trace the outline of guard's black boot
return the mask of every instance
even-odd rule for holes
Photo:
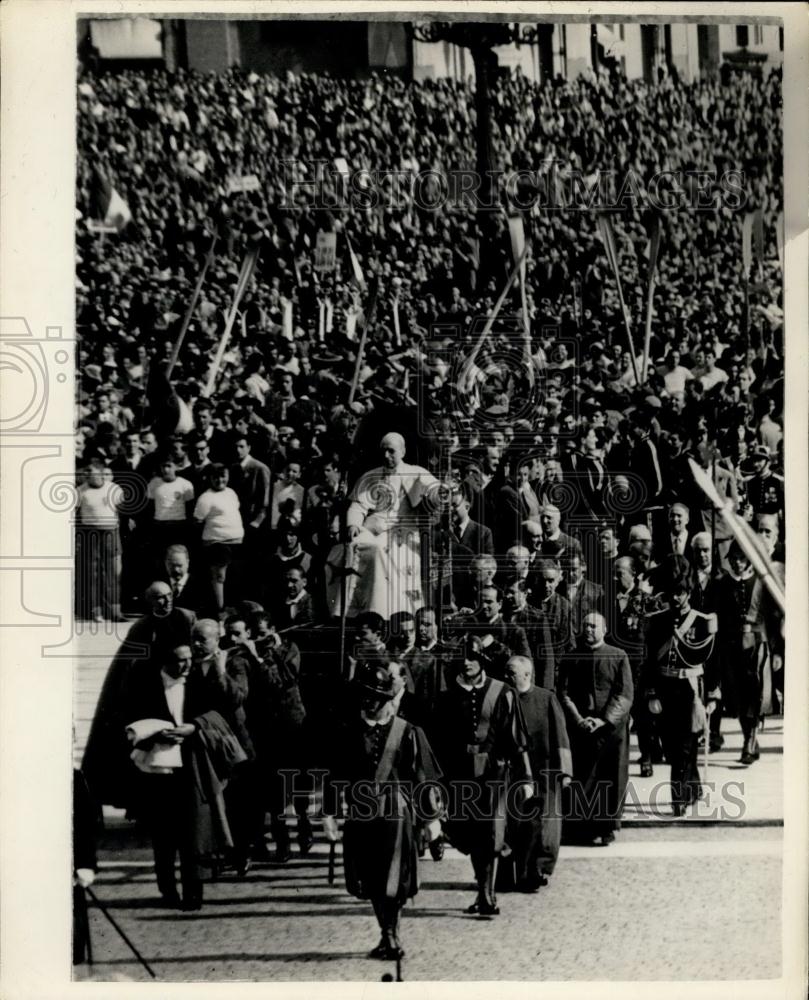
[[[481,873],[481,877],[478,883],[478,889],[477,912],[483,916],[491,916],[498,915],[500,911],[496,903],[495,884],[497,865],[497,857],[486,864]]]
[[[745,737],[743,749],[739,762],[745,765],[750,765],[757,759],[755,753],[755,733],[745,729]]]

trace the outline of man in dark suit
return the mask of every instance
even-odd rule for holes
[[[453,557],[458,551],[469,555],[494,554],[494,546],[492,532],[490,528],[470,518],[470,494],[468,488],[453,489],[452,498],[451,533]]]
[[[247,435],[237,435],[234,440],[237,461],[231,468],[229,485],[236,492],[240,502],[240,513],[245,526],[257,531],[261,528],[268,515],[270,500],[270,469],[251,455],[251,445]]]
[[[225,799],[233,836],[233,861],[238,874],[245,875],[248,865],[248,855],[254,810],[254,767],[255,751],[248,727],[246,706],[249,690],[249,662],[242,649],[237,645],[226,650],[219,647],[219,624],[211,619],[204,619],[196,623],[192,632],[193,665],[192,676],[212,707],[221,713],[248,758],[235,768],[225,792]]]
[[[646,487],[646,509],[660,506],[664,485],[659,455],[656,443],[651,435],[652,421],[650,413],[645,410],[638,410],[633,415],[632,428],[635,440],[631,459],[633,472],[640,477]]]
[[[282,631],[293,626],[297,627],[314,622],[314,608],[311,596],[306,589],[306,578],[302,570],[298,567],[290,567],[285,573],[285,584],[286,592],[285,597],[276,604],[273,614],[273,619],[278,629]]]
[[[216,463],[226,464],[232,461],[232,448],[227,434],[214,426],[213,419],[213,408],[207,400],[198,400],[194,407],[194,413],[195,429],[198,435],[204,438],[209,444],[211,462]]]
[[[690,515],[688,507],[680,502],[676,502],[669,506],[667,513],[667,530],[660,531],[654,544],[654,548],[657,560],[662,560],[671,555],[681,556],[690,561],[692,554],[691,545],[692,533],[689,529]]]
[[[243,761],[246,753],[230,727],[220,722],[234,720],[234,706],[241,694],[239,685],[224,673],[223,665],[206,656],[194,662],[190,645],[180,644],[165,657],[162,666],[155,662],[128,682],[126,701],[127,730],[140,755],[136,763],[140,789],[137,801],[138,811],[148,826],[152,838],[158,887],[166,905],[197,911],[202,905],[203,889],[199,860],[203,854],[223,848],[230,833],[226,822],[221,822],[211,789],[201,796],[194,776],[199,772],[192,764],[192,740],[198,740],[197,731],[202,725],[199,717],[214,711],[221,717],[219,726],[207,732],[215,732],[221,748],[227,742],[229,761]],[[203,621],[195,627],[193,641],[196,648],[201,640],[216,642],[219,633],[216,623]],[[175,877],[175,857],[180,854],[182,903],[177,892]],[[156,731],[150,723],[166,719],[166,726]],[[206,754],[210,752],[210,743],[206,742]],[[217,772],[217,782],[224,776]]]
[[[504,618],[509,624],[516,625],[524,630],[531,652],[534,670],[533,683],[540,687],[555,690],[555,663],[550,624],[545,615],[537,609],[528,604],[527,588],[524,580],[514,579],[505,587],[504,598]]]
[[[559,590],[561,596],[565,597],[570,605],[571,623],[574,635],[580,635],[582,628],[582,624],[587,614],[593,611],[602,609],[604,596],[602,587],[585,578],[586,567],[583,558],[580,553],[572,552],[566,566],[565,578]]]
[[[531,651],[524,631],[520,626],[508,624],[502,614],[502,591],[494,585],[481,587],[478,608],[472,615],[462,614],[455,617],[452,623],[453,633],[463,636],[477,636],[481,641],[481,663],[489,676],[501,680],[505,678],[505,669],[511,655],[531,656]]]
[[[174,607],[184,609],[192,613],[197,617],[203,617],[213,607],[213,594],[208,579],[202,580],[190,573],[190,559],[188,549],[183,544],[171,545],[167,550],[164,563],[167,583],[171,587]]]
[[[210,457],[210,443],[203,435],[191,435],[188,446],[192,461],[191,466],[186,471],[185,478],[193,485],[195,500],[210,486],[210,470],[213,464]]]
[[[84,754],[81,767],[92,796],[98,805],[107,804],[122,808],[128,807],[130,789],[122,776],[129,773],[125,765],[130,752],[124,733],[126,705],[125,695],[129,679],[155,663],[160,664],[176,645],[189,643],[195,616],[192,612],[174,607],[171,588],[166,582],[158,581],[149,586],[143,596],[148,613],[134,622],[109,666],[98,700]]]
[[[536,564],[535,577],[537,592],[536,608],[544,615],[550,630],[552,656],[554,667],[554,688],[556,687],[561,657],[574,646],[571,619],[570,606],[566,599],[556,592],[561,578],[561,572],[557,562],[549,559],[542,559]]]
[[[604,643],[606,627],[603,615],[593,611],[584,618],[582,637],[577,649],[566,656],[561,667],[559,691],[566,718],[572,753],[575,790],[569,817],[576,826],[574,838],[591,842],[599,835],[604,846],[614,841],[614,831],[620,828],[620,819],[628,780],[629,718],[633,702],[633,685],[630,665],[625,651]],[[587,798],[596,795],[595,817],[587,808]],[[581,802],[576,802],[576,795],[584,796]]]
[[[422,607],[415,614],[416,638],[415,648],[404,656],[407,688],[411,690],[417,703],[419,718],[415,721],[420,725],[428,725],[438,697],[453,682],[457,672],[454,648],[439,639],[437,615],[433,607]]]
[[[551,504],[545,504],[540,514],[540,523],[543,534],[543,540],[541,550],[543,555],[554,558],[563,564],[568,562],[574,552],[581,556],[581,545],[576,539],[560,530],[561,516],[559,508]]]
[[[251,440],[246,433],[237,433],[233,440],[237,460],[231,467],[229,484],[239,497],[240,513],[245,531],[242,550],[246,555],[246,583],[248,590],[255,590],[260,581],[262,571],[265,565],[269,523],[268,517],[270,502],[270,469],[251,455]]]

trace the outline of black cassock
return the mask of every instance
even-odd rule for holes
[[[628,723],[634,695],[630,664],[624,650],[603,643],[592,650],[583,644],[564,658],[560,673],[560,694],[567,721],[574,768],[574,783],[570,790],[570,819],[576,821],[580,834],[604,835],[620,828],[620,820],[628,779],[629,730]],[[592,733],[579,728],[578,721],[586,717],[600,718],[605,724]]]
[[[437,783],[441,775],[429,744],[422,730],[395,715],[389,722],[374,726],[359,718],[341,728],[333,744],[333,761],[324,784],[324,814],[333,815],[338,811],[339,790],[344,791],[346,816],[343,833],[343,848],[346,885],[348,892],[358,898],[401,905],[418,891],[415,810],[417,805],[429,812],[427,790],[414,802],[414,791],[428,783]]]
[[[506,836],[514,861],[514,876],[517,881],[532,880],[537,874],[548,875],[553,873],[558,856],[561,839],[562,815],[561,779],[565,776],[572,777],[572,760],[564,714],[557,697],[552,691],[533,685],[529,690],[517,694],[528,738],[527,749],[532,773],[537,789],[536,797],[527,802],[521,811],[531,818],[519,820],[515,816],[509,818]]]

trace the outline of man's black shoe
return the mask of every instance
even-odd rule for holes
[[[475,914],[483,916],[490,916],[499,915],[500,911],[497,905],[485,899],[479,897],[472,905],[466,908],[464,912],[468,914]]]
[[[429,851],[434,862],[439,862],[443,859],[445,851],[445,841],[443,836],[439,836],[434,840],[429,843]]]
[[[285,864],[291,859],[292,855],[289,843],[282,843],[277,845],[275,853],[273,857],[273,862],[277,864]]]
[[[378,944],[369,954],[370,958],[389,961],[393,961],[404,957],[404,951],[397,939],[387,934],[383,934]]]
[[[179,893],[176,891],[161,892],[161,900],[160,905],[169,908],[173,908],[180,909],[182,906],[182,901]]]
[[[200,891],[186,894],[182,902],[182,910],[186,912],[199,911],[202,907],[203,899],[202,892]]]

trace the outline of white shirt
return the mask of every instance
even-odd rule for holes
[[[161,678],[163,682],[166,701],[171,715],[174,721],[178,725],[182,725],[184,721],[183,711],[184,709],[185,687],[186,677],[175,678],[161,669]]]
[[[212,542],[241,541],[245,535],[239,508],[238,496],[231,488],[226,487],[222,490],[206,490],[197,501],[194,513],[194,519],[203,523],[202,542]]]
[[[673,553],[680,555],[684,554],[686,550],[687,540],[687,533],[682,531],[679,535],[671,534],[672,548]]]
[[[186,504],[192,501],[194,497],[193,485],[187,480],[179,476],[172,482],[165,482],[162,478],[156,477],[151,480],[148,486],[148,495],[155,505],[155,522],[174,522],[186,520]]]
[[[685,391],[686,382],[693,377],[691,372],[683,366],[679,365],[673,369],[664,369],[663,377],[665,388],[669,395]]]
[[[117,506],[121,503],[123,495],[120,487],[109,479],[104,482],[100,487],[93,487],[85,484],[79,488],[79,515],[80,523],[84,525],[108,529],[117,528],[118,524]]]

